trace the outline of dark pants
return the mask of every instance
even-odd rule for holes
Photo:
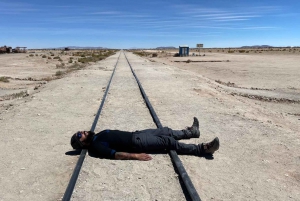
[[[167,127],[163,127],[165,128],[154,129],[150,129],[139,131],[133,133],[133,142],[134,150],[138,152],[156,152],[174,150],[179,154],[200,156],[201,149],[201,145],[189,144],[185,144],[177,141],[177,140],[184,139],[188,139],[188,138],[185,133],[181,130],[173,130]]]

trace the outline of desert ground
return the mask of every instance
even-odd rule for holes
[[[300,155],[299,151],[300,139],[300,64],[300,55],[298,50],[245,52],[234,51],[229,53],[220,49],[206,49],[201,55],[195,50],[190,51],[196,56],[184,57],[173,57],[175,50],[148,50],[143,58],[129,51],[126,54],[162,124],[175,129],[181,129],[191,125],[194,116],[199,117],[201,134],[200,139],[184,140],[185,144],[207,142],[218,136],[220,140],[220,148],[211,159],[192,156],[179,156],[202,200],[300,200]],[[106,86],[120,52],[100,61],[82,64],[77,62],[80,57],[68,53],[31,50],[25,54],[0,54],[0,95],[1,159],[0,188],[0,200],[61,200],[79,156],[71,155],[70,136],[76,131],[90,129],[101,101]],[[137,161],[119,161],[94,158],[87,155],[71,200],[186,200],[178,178],[169,156],[164,154],[152,154],[153,159],[147,162]],[[121,53],[120,60],[112,85],[95,131],[97,132],[108,128],[132,131],[155,127],[137,88],[123,55]],[[59,54],[61,61],[52,59]]]

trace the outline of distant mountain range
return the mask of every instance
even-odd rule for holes
[[[299,48],[299,46],[276,46],[262,45],[255,45],[253,46],[243,46],[240,48]]]
[[[165,46],[167,47],[161,46],[163,47],[158,47],[155,49],[176,49],[176,47],[172,46]]]
[[[92,47],[86,46],[88,47],[74,46],[64,46],[66,47],[61,47],[47,48],[37,48],[40,49],[51,49],[49,50],[54,49],[59,49],[64,50],[65,48],[74,49],[109,49],[111,48],[99,47]]]
[[[84,47],[78,46],[68,46],[64,47],[50,48],[44,48],[47,49],[63,49],[67,48],[72,49],[110,49],[112,48],[100,47],[94,47],[88,46]],[[239,48],[246,48],[244,49],[251,48],[288,48],[292,46],[283,47],[278,47],[267,45],[254,45],[252,46],[242,46]],[[155,49],[159,50],[168,49],[178,49],[177,47],[171,46],[159,46],[161,47],[151,48],[139,48],[133,47],[128,49]],[[295,48],[300,47],[298,46],[293,46]],[[232,48],[234,48],[233,46]]]
[[[66,48],[73,49],[107,49],[109,48],[101,47],[93,47],[87,46],[87,47],[73,46],[69,46],[65,47],[61,47],[56,49],[62,49]]]
[[[256,45],[252,46],[243,46],[240,48],[271,48],[274,46],[264,45]]]

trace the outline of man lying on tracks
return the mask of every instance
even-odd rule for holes
[[[183,139],[198,138],[200,137],[199,124],[198,119],[194,116],[194,121],[191,127],[188,127],[183,130],[173,130],[167,127],[155,129],[150,129],[133,132],[129,132],[116,130],[104,130],[96,134],[91,131],[80,131],[74,134],[71,139],[71,146],[75,149],[88,149],[91,154],[101,158],[116,159],[129,159],[147,161],[152,159],[152,157],[144,152],[160,152],[168,150],[174,150],[179,154],[201,156],[207,154],[212,154],[219,149],[219,140],[217,137],[212,141],[208,143],[197,144],[185,144],[177,141]]]

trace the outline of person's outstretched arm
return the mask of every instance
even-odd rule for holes
[[[152,159],[153,158],[149,155],[144,153],[132,153],[120,152],[116,152],[115,155],[115,159],[124,160],[135,160],[148,161]]]

